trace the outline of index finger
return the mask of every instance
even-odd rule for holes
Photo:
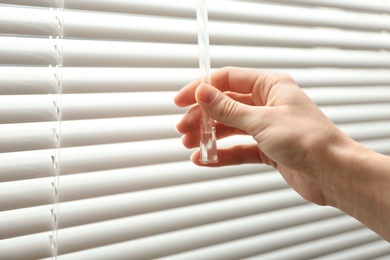
[[[227,67],[227,68],[220,69],[211,74],[211,79],[212,85],[222,91],[230,91],[240,93],[252,93],[253,88],[261,75],[259,71],[254,69],[242,68]],[[180,107],[185,107],[196,103],[195,96],[195,92],[200,83],[200,79],[191,82],[180,90],[177,94],[174,99],[175,104]]]

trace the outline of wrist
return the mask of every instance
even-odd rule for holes
[[[350,138],[345,138],[345,140],[329,146],[327,150],[327,163],[325,169],[322,173],[321,180],[323,192],[327,205],[335,207],[345,211],[345,207],[353,206],[348,202],[350,197],[356,189],[354,181],[356,169],[361,164],[362,160],[359,159],[360,156],[367,153],[367,149],[356,142],[352,140],[347,140]]]
[[[335,207],[350,215],[381,235],[386,239],[390,239],[390,223],[388,219],[390,216],[390,204],[387,198],[390,196],[390,158],[371,150],[356,142],[348,138],[345,142],[337,146],[331,147],[332,160],[334,164],[332,163],[324,174],[323,181],[323,192],[327,205]]]

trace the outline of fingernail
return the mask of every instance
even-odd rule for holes
[[[202,102],[208,104],[212,103],[215,99],[217,95],[217,90],[211,86],[206,84],[202,84],[197,88],[196,93],[196,98]]]

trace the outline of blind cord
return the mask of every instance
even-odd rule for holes
[[[61,144],[61,131],[62,109],[62,89],[63,85],[62,80],[63,54],[64,22],[64,0],[59,0],[59,7],[55,9],[52,9],[56,19],[58,28],[58,36],[55,37],[53,45],[57,56],[57,64],[51,67],[54,69],[53,74],[56,84],[56,92],[54,95],[53,106],[56,117],[56,121],[54,122],[53,133],[53,138],[55,145],[54,154],[52,155],[53,171],[54,174],[52,183],[53,195],[53,205],[51,210],[52,222],[52,231],[49,236],[52,252],[52,259],[57,259],[58,251],[58,234],[59,220],[58,216],[59,194],[60,162]]]

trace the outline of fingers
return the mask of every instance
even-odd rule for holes
[[[217,121],[225,125],[239,129],[247,133],[252,134],[254,126],[256,131],[260,131],[264,126],[264,121],[262,119],[264,118],[265,110],[263,107],[250,106],[239,102],[231,98],[217,89],[207,84],[201,84],[197,89],[195,95],[198,103],[202,110]],[[254,123],[254,119],[256,119],[255,125]]]
[[[263,74],[258,71],[253,69],[237,68],[228,67],[215,71],[211,76],[211,81],[213,86],[223,92],[230,91],[240,93],[252,93],[253,88],[257,82],[262,82],[258,80]],[[195,92],[200,83],[200,80],[195,80],[187,85],[178,92],[174,100],[175,104],[180,107],[185,107],[196,103]]]
[[[211,167],[217,167],[222,166],[235,165],[247,163],[263,163],[261,153],[258,148],[257,144],[249,145],[239,145],[224,149],[218,149],[218,158],[219,162],[214,164],[207,164],[206,166]],[[199,166],[205,166],[205,165],[199,162],[200,157],[200,153],[201,152],[197,151],[192,154],[191,159],[193,163]]]
[[[192,131],[197,130],[200,128],[201,108],[198,106],[194,106],[187,111],[181,119],[176,125],[176,129],[179,133],[183,134],[187,134],[187,133]]]
[[[195,106],[190,108],[184,115],[181,120],[177,123],[176,128],[179,133],[185,134],[192,131],[197,130],[199,129],[200,125],[199,126],[201,115],[201,108],[197,105]],[[226,95],[241,103],[247,104],[249,105],[253,105],[253,101],[251,97],[251,95],[247,95],[230,92],[227,92]]]
[[[188,132],[184,135],[182,137],[182,142],[185,147],[190,149],[193,148],[199,147],[200,141],[200,129],[199,124],[198,122],[198,127],[192,131]],[[246,133],[238,129],[226,126],[222,124],[218,123],[217,122],[215,126],[216,128],[216,138],[219,140],[230,136],[237,135],[247,135]]]
[[[232,92],[225,92],[226,95],[235,100],[241,103],[253,106],[255,105],[253,101],[253,98],[251,94],[244,94]]]
[[[199,147],[200,137],[200,127],[201,109],[199,106],[191,107],[178,123],[176,126],[177,131],[183,135],[182,140],[183,145],[188,148],[192,148]],[[232,127],[227,126],[220,123],[216,122],[215,126],[216,128],[216,139],[222,139],[234,135],[247,135],[247,133],[239,129]]]

